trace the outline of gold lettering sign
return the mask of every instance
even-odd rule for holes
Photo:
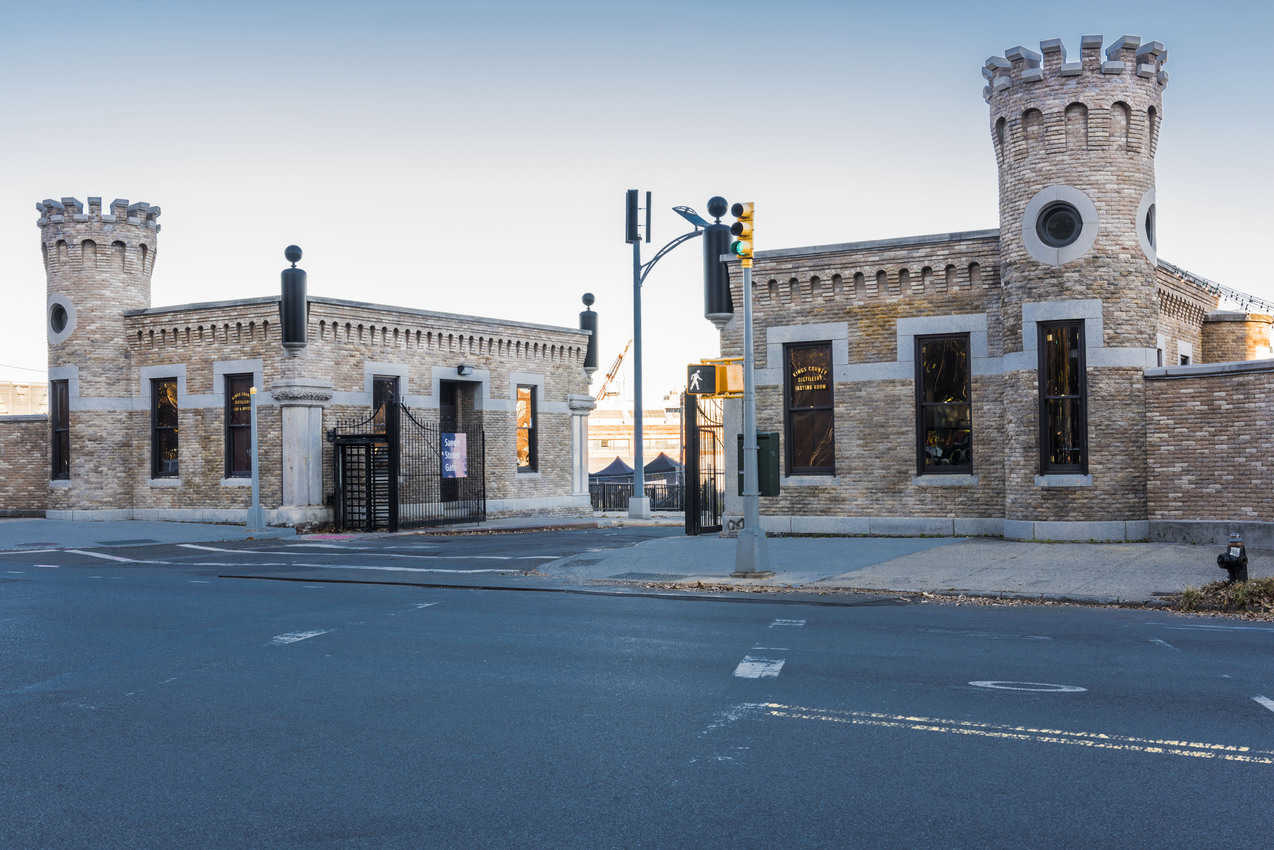
[[[794,391],[799,392],[827,390],[828,371],[826,367],[815,365],[802,365],[793,370],[792,377]]]

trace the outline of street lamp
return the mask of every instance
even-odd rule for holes
[[[626,239],[633,247],[634,395],[634,456],[633,491],[629,504],[629,516],[633,518],[650,518],[650,503],[644,488],[642,361],[641,288],[646,277],[657,262],[670,251],[684,242],[703,235],[707,223],[689,206],[677,206],[672,209],[695,227],[693,231],[680,235],[659,249],[649,261],[643,264],[641,258],[639,190],[629,189],[626,193],[625,206],[626,212],[625,231]],[[651,192],[646,192],[644,241],[650,243]]]

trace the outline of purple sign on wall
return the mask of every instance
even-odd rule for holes
[[[467,434],[442,432],[441,438],[442,478],[467,478]]]

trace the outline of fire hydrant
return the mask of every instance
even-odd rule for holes
[[[1217,559],[1217,563],[1220,568],[1227,570],[1229,582],[1241,581],[1246,582],[1248,578],[1248,560],[1243,541],[1239,533],[1235,532],[1230,534],[1226,549]]]

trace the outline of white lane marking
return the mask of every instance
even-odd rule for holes
[[[773,659],[746,655],[736,667],[733,674],[735,677],[752,679],[765,678],[778,678],[786,659]]]
[[[1170,626],[1164,626],[1164,628],[1175,630],[1210,630],[1233,631],[1247,631],[1274,632],[1274,627],[1238,626],[1225,626],[1196,624],[1194,625]]]
[[[298,563],[293,566],[322,569],[341,570],[359,570],[427,573],[470,574],[488,573],[509,574],[517,574],[523,572],[519,570],[503,569],[459,569],[406,567],[359,565],[333,565],[302,563]]]
[[[417,609],[422,609],[434,606],[440,603],[437,602],[430,602],[426,603],[417,603],[414,607]]]
[[[10,574],[25,574],[24,571],[16,570],[11,570],[7,571]]]
[[[751,648],[754,650],[773,651],[791,651],[786,647],[778,647],[755,645]]]
[[[101,579],[104,577],[100,575],[93,575],[88,577],[91,579]]]
[[[57,565],[36,564],[34,565],[36,568],[51,569],[56,569],[61,568]]]
[[[275,645],[287,645],[312,638],[329,633],[330,630],[313,630],[309,631],[295,632],[277,635],[272,638],[271,643]]]
[[[322,585],[303,585],[303,588],[310,589],[322,589]]]
[[[775,620],[770,624],[769,628],[803,628],[807,621],[804,619],[784,619],[780,618]]]
[[[132,563],[139,563],[134,559],[118,556],[73,549],[68,549],[67,552],[115,562]]]
[[[261,550],[240,549],[232,549],[202,545],[194,544],[177,544],[178,547],[183,548],[204,551],[239,554],[267,554]]]
[[[347,546],[343,545],[319,543],[297,543],[295,544],[285,544],[290,548],[318,548],[342,550],[353,551],[365,551],[371,547]]]
[[[764,714],[773,717],[830,722],[967,736],[974,736],[1030,742],[1080,746],[1085,748],[1178,756],[1274,766],[1274,751],[1257,749],[1249,746],[1137,737],[1107,733],[1001,724],[918,716],[817,708],[769,703],[760,706]]]
[[[210,582],[206,580],[189,580],[189,583],[194,583],[209,584]]]
[[[1254,696],[1253,700],[1264,707],[1273,712],[1274,712],[1274,701],[1264,696]]]
[[[1086,693],[1087,689],[1079,686],[1059,684],[1031,682],[993,681],[972,681],[967,684],[977,687],[991,689],[1051,693]]]
[[[157,684],[161,685],[170,683],[177,680],[177,677],[173,676]]]
[[[1164,640],[1156,638],[1148,639],[1151,643],[1171,649],[1177,649],[1176,647]]]

